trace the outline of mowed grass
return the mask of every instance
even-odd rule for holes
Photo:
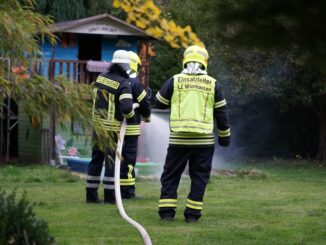
[[[178,191],[179,197],[176,218],[174,222],[165,222],[159,221],[157,209],[160,191],[160,184],[158,179],[138,178],[136,187],[139,195],[143,195],[145,199],[130,200],[124,201],[125,209],[128,215],[143,225],[150,234],[153,244],[173,245],[186,244],[326,244],[326,168],[304,164],[291,165],[266,163],[253,165],[228,166],[242,170],[235,176],[212,176],[206,192],[202,219],[197,224],[188,224],[184,222],[183,211],[190,184],[188,177],[183,177]],[[142,244],[142,238],[134,228],[121,219],[115,206],[102,204],[85,204],[85,181],[77,177],[71,175],[68,171],[46,166],[10,166],[0,166],[0,187],[8,193],[16,188],[19,194],[26,190],[28,199],[34,204],[34,209],[38,218],[47,220],[51,233],[59,244],[80,245],[101,244]],[[253,168],[257,170],[254,175],[246,174]],[[101,198],[103,190],[101,186],[100,192]]]

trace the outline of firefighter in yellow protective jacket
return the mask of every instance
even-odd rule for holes
[[[203,200],[205,189],[210,177],[211,168],[215,142],[214,133],[214,123],[217,127],[218,143],[222,146],[228,146],[230,142],[230,135],[229,120],[227,114],[226,100],[223,95],[221,85],[212,77],[207,75],[208,57],[208,53],[205,48],[197,46],[190,46],[185,50],[183,60],[183,66],[184,70],[179,74],[175,75],[166,81],[156,96],[156,104],[158,108],[164,109],[171,108],[170,117],[170,130],[169,145],[163,172],[161,178],[161,193],[159,203],[159,214],[162,220],[173,220],[175,215],[175,210],[177,206],[177,190],[181,176],[188,162],[189,165],[189,175],[191,179],[191,189],[186,201],[186,206],[184,212],[185,222],[197,222],[201,215],[201,211],[203,207]]]
[[[139,56],[135,53],[129,50],[130,60],[130,65],[129,78],[128,80],[130,84],[133,98],[133,103],[138,103],[139,107],[135,109],[135,120],[131,123],[127,125],[122,152],[122,161],[120,174],[121,196],[124,199],[128,199],[136,197],[135,190],[135,167],[137,155],[138,137],[141,133],[140,128],[140,124],[141,120],[148,122],[150,121],[150,117],[151,111],[150,103],[143,85],[136,77],[140,68],[141,62]]]
[[[131,89],[127,72],[130,68],[130,60],[129,53],[124,50],[116,50],[113,55],[112,63],[108,71],[99,75],[95,83],[94,94],[93,117],[94,123],[100,122],[104,129],[111,133],[116,144],[117,140],[117,134],[119,133],[124,116],[126,119],[128,124],[134,121],[135,117],[135,113],[133,107],[133,102]],[[105,161],[105,170],[103,182],[104,186],[104,202],[115,204],[114,181],[114,169],[115,149],[108,148],[104,150],[101,150],[96,143],[92,150],[92,158],[88,166],[88,171],[86,185],[86,202],[91,203],[99,203],[98,192],[98,188],[100,184],[100,178],[103,165],[103,161]]]

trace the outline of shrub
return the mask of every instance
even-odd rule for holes
[[[37,219],[33,210],[33,206],[27,201],[26,196],[26,191],[20,199],[16,201],[16,193],[14,190],[11,194],[7,195],[4,190],[0,190],[0,244],[31,245],[41,245],[54,244],[54,238],[49,234],[49,230],[46,222],[42,220]]]

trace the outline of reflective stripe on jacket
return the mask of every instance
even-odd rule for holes
[[[130,82],[133,99],[133,103],[138,103],[140,107],[135,109],[135,120],[127,124],[126,131],[125,135],[130,136],[139,136],[141,133],[140,122],[141,124],[141,116],[147,118],[150,116],[151,112],[150,102],[149,102],[145,89],[143,85],[138,79],[134,78],[129,78],[128,81]]]
[[[128,81],[123,77],[118,74],[107,72],[99,75],[95,83],[95,87],[93,91],[93,103],[92,118],[95,123],[97,122],[101,124],[106,130],[110,131],[114,131],[118,132],[120,130],[123,118],[124,117],[128,120],[134,120],[134,111],[132,107],[132,98],[131,89]]]

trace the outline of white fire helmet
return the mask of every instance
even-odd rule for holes
[[[117,64],[125,71],[129,70],[130,68],[130,57],[128,51],[124,50],[116,50],[113,54],[112,60],[111,63],[113,64]]]

